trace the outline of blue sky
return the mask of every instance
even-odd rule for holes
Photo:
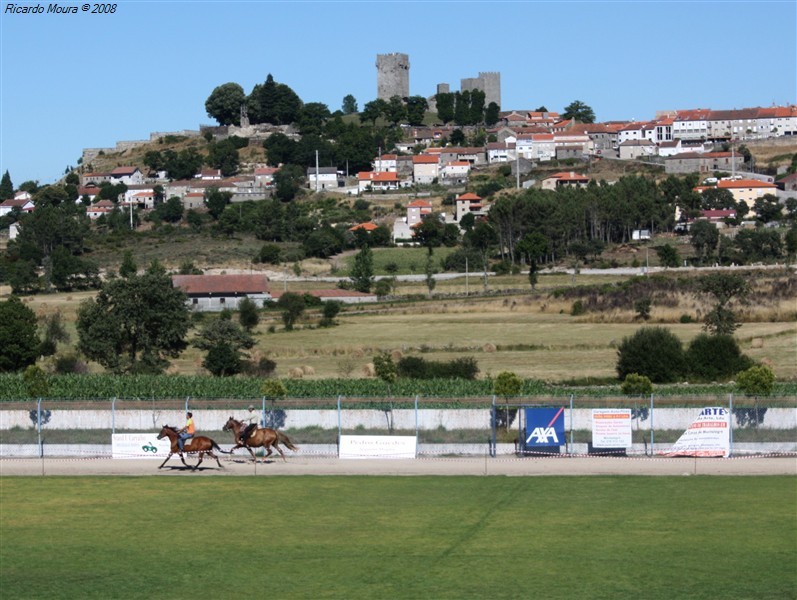
[[[217,85],[237,81],[247,93],[269,73],[294,89],[305,102],[323,102],[336,111],[347,93],[355,96],[360,106],[376,97],[376,54],[402,52],[410,56],[410,93],[431,96],[437,83],[446,82],[456,91],[462,78],[476,76],[479,71],[501,71],[502,109],[533,109],[541,105],[558,112],[576,98],[592,106],[598,120],[652,119],[658,109],[695,108],[724,109],[797,103],[797,4],[794,0],[742,2],[473,1],[267,2],[127,1],[118,1],[115,14],[8,14],[0,4],[0,171],[9,170],[15,186],[31,178],[47,184],[61,176],[66,165],[75,165],[84,147],[112,147],[117,140],[147,139],[150,132],[192,129],[212,121],[203,109],[206,98]]]

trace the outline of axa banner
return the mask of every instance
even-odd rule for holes
[[[666,455],[671,456],[726,457],[730,456],[730,414],[728,410],[722,407],[708,407],[703,409]]]
[[[156,433],[128,433],[124,434],[112,434],[112,458],[158,458],[165,459],[168,455],[170,451],[170,443],[168,439],[158,440]]]
[[[564,417],[564,407],[557,408],[525,408],[525,447],[543,447],[558,446],[566,444]]]

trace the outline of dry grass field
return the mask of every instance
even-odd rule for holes
[[[571,274],[543,274],[537,293],[532,296],[525,276],[490,277],[489,290],[515,290],[508,295],[463,297],[466,286],[463,278],[439,282],[432,300],[423,299],[427,292],[424,282],[401,282],[397,294],[414,296],[415,301],[399,300],[370,305],[344,307],[334,328],[318,328],[319,309],[310,309],[295,331],[285,332],[278,310],[265,310],[255,331],[257,342],[253,357],[266,356],[277,362],[280,378],[300,368],[305,378],[366,377],[374,354],[386,351],[401,355],[423,355],[435,361],[468,356],[475,357],[483,377],[508,369],[524,377],[556,382],[592,377],[603,378],[615,376],[617,345],[643,325],[632,310],[615,309],[571,317],[572,300],[558,299],[550,294],[554,289],[573,284]],[[780,380],[797,380],[797,327],[794,297],[737,308],[745,324],[735,332],[744,353],[771,366]],[[682,294],[677,306],[653,306],[648,324],[667,326],[686,344],[703,330],[699,321],[681,323],[679,317],[685,313],[696,315],[707,307],[705,300]],[[80,302],[91,296],[91,292],[31,296],[24,299],[39,316],[61,311],[72,339],[64,350],[78,341],[74,324]],[[171,373],[203,374],[201,351],[190,347],[172,364]],[[618,282],[624,276],[608,274],[577,276],[578,285]],[[329,282],[289,281],[287,289],[300,292],[315,288],[335,286]],[[467,287],[472,295],[481,290],[481,277],[472,277]],[[101,371],[97,365],[91,365],[91,371]]]

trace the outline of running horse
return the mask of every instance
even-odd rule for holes
[[[242,447],[247,449],[255,462],[257,462],[255,454],[251,449],[262,447],[267,451],[265,458],[266,460],[272,453],[272,448],[277,450],[283,459],[287,463],[284,453],[279,444],[281,443],[291,450],[297,453],[298,449],[285,434],[275,429],[256,427],[243,444],[241,441],[241,437],[247,426],[244,422],[236,420],[231,415],[227,422],[223,428],[224,431],[232,431],[235,437],[236,445],[229,451],[231,453],[238,448]]]
[[[205,436],[197,436],[185,440],[183,452],[180,452],[178,441],[179,434],[177,428],[165,424],[157,437],[158,440],[168,437],[171,443],[170,453],[164,461],[159,467],[159,469],[163,467],[170,458],[175,454],[179,454],[182,464],[189,468],[189,465],[184,461],[183,453],[198,454],[199,461],[193,468],[195,471],[203,461],[205,455],[215,458],[220,468],[224,468],[217,455],[213,453],[213,450],[217,450],[223,453],[229,453],[232,451],[225,451],[220,448],[217,443],[210,438]]]

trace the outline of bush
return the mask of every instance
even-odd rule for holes
[[[679,319],[679,323],[686,324],[694,322],[692,316],[687,314],[682,314]]]
[[[577,316],[585,314],[586,310],[583,301],[579,299],[574,302],[571,308],[570,312],[571,316]]]
[[[736,383],[740,390],[745,394],[749,396],[768,395],[771,393],[774,386],[775,378],[774,374],[770,368],[762,365],[763,366],[754,366],[742,372],[737,374]]]
[[[243,364],[245,374],[257,377],[266,378],[270,377],[275,373],[277,366],[276,362],[266,357],[262,357],[257,361],[249,361]]]
[[[685,354],[690,376],[696,380],[709,381],[724,381],[732,378],[735,373],[750,368],[754,364],[752,360],[742,353],[735,338],[729,335],[710,335],[703,332],[691,341]]]
[[[620,378],[624,379],[631,373],[648,377],[652,383],[670,383],[682,378],[686,371],[684,353],[680,340],[671,332],[665,328],[655,327],[643,327],[630,337],[624,338],[619,347],[618,354],[617,372]]]
[[[621,390],[624,395],[631,396],[638,396],[651,394],[653,390],[652,383],[648,377],[634,373],[630,373],[625,378],[621,386]]]
[[[420,357],[407,356],[400,359],[397,365],[397,375],[400,377],[416,379],[461,379],[474,380],[479,372],[477,361],[472,357],[464,357],[445,362],[439,361],[428,361]]]
[[[61,356],[56,356],[54,363],[54,370],[56,374],[68,374],[72,373],[81,374],[86,374],[88,371],[88,365],[75,354],[66,354]]]

